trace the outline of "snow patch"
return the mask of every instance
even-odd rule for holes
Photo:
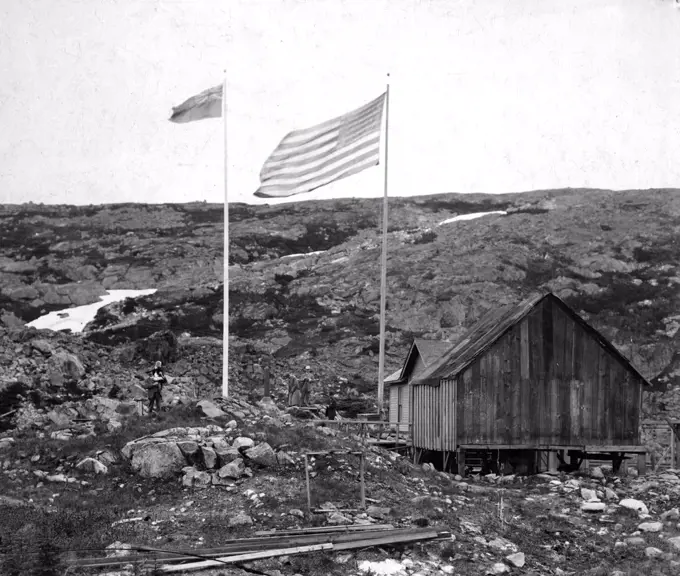
[[[155,293],[158,289],[147,289],[143,290],[109,290],[106,295],[100,297],[100,301],[95,303],[51,312],[38,318],[27,324],[38,329],[47,329],[55,331],[69,329],[74,333],[82,332],[86,324],[93,320],[98,310],[102,307],[113,302],[121,301],[129,297],[133,298],[148,295]]]
[[[505,211],[489,211],[491,212],[474,213],[455,216],[455,217],[439,222],[438,226],[439,225],[447,224],[459,221],[476,219],[487,215],[496,214],[506,215],[508,213]]]
[[[358,566],[360,571],[381,576],[389,576],[406,574],[405,566],[393,559],[386,559],[386,560],[379,562],[362,561]]]

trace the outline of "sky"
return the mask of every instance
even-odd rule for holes
[[[325,198],[382,196],[384,184],[384,135],[382,164],[308,194],[273,201],[254,197],[262,164],[285,134],[348,112],[383,93],[389,75],[390,95],[387,166],[389,196],[459,192],[503,193],[562,187],[641,188],[680,187],[680,5],[671,0],[327,0],[33,0],[0,0],[0,203],[34,202],[80,204],[123,202],[223,202],[225,191],[225,132],[222,118],[178,125],[167,121],[172,108],[196,93],[227,80],[226,185],[229,201],[262,204]]]

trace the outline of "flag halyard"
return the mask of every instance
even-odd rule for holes
[[[308,128],[289,132],[266,160],[260,172],[260,186],[255,194],[258,198],[285,197],[308,192],[359,172],[378,164],[380,155],[380,137],[385,93],[372,101],[348,113]]]

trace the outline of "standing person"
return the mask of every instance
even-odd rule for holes
[[[330,420],[335,420],[337,413],[336,404],[335,399],[331,397],[329,404],[326,410],[326,418]]]
[[[153,414],[154,403],[159,413],[161,409],[162,389],[166,382],[167,382],[163,371],[161,361],[156,361],[151,378],[152,382],[147,386],[149,402],[149,414]]]

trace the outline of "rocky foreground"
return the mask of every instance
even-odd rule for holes
[[[396,527],[429,526],[452,532],[450,540],[395,549],[372,549],[332,554],[319,553],[248,562],[243,568],[221,574],[258,573],[272,575],[321,573],[352,575],[367,574],[369,569],[397,575],[432,574],[677,574],[680,569],[680,469],[636,477],[633,467],[624,476],[614,476],[608,467],[594,468],[587,474],[540,474],[532,477],[487,475],[464,478],[434,471],[429,464],[416,468],[406,458],[380,448],[363,446],[359,437],[311,422],[300,422],[268,400],[255,405],[239,399],[182,407],[152,419],[126,414],[121,429],[77,440],[48,439],[43,432],[20,432],[0,440],[0,507],[5,520],[0,530],[0,539],[8,554],[2,561],[30,568],[30,551],[48,534],[51,538],[53,563],[106,554],[113,557],[132,553],[138,545],[170,550],[218,546],[226,538],[245,538],[257,530],[286,529],[323,525],[390,524]],[[345,454],[310,457],[311,504],[326,511],[312,514],[307,510],[303,454],[308,450],[364,449],[367,455],[366,482],[367,509],[359,509],[358,460]]]

